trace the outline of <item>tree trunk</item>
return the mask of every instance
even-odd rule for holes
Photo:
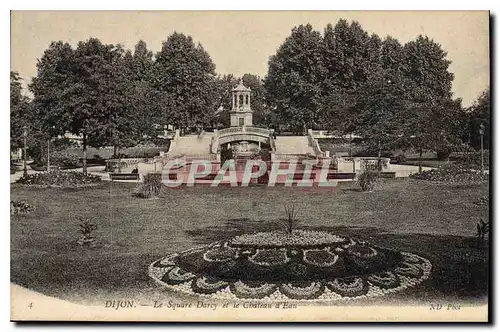
[[[349,146],[349,157],[352,157],[352,133],[350,133]]]
[[[378,145],[378,153],[377,168],[380,173],[382,169],[381,158],[381,148],[382,150],[381,141],[379,138]]]
[[[83,174],[86,175],[87,175],[87,137],[85,133],[83,135],[83,160],[82,158],[83,164]]]
[[[418,172],[421,173],[422,171],[422,156],[423,152],[422,148],[419,149],[419,153]]]
[[[116,158],[117,156],[117,147],[118,146],[114,145],[113,158]]]
[[[50,170],[50,138],[47,142],[47,172],[51,171]]]

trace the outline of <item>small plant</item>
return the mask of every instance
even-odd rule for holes
[[[373,191],[375,187],[375,186],[379,180],[379,172],[371,169],[366,169],[366,170],[359,174],[358,177],[357,181],[363,191]]]
[[[81,235],[77,242],[78,244],[83,245],[93,246],[94,244],[95,239],[92,235],[92,232],[96,230],[97,229],[97,225],[92,223],[90,218],[80,218],[80,222],[78,231]]]
[[[299,220],[297,219],[297,215],[294,204],[290,205],[285,204],[284,206],[286,217],[286,219],[280,219],[279,221],[280,225],[284,227],[285,231],[289,234],[291,234],[293,230],[293,229],[297,227],[299,223]]]
[[[395,160],[397,164],[402,164],[406,162],[407,160],[407,159],[404,153],[400,153],[395,156]]]
[[[489,221],[487,222],[485,222],[482,218],[479,223],[475,226],[477,226],[477,237],[482,240],[489,234]]]
[[[158,197],[162,193],[163,189],[163,185],[160,173],[149,173],[144,176],[142,183],[140,183],[135,192],[137,196],[148,199]]]
[[[34,207],[26,202],[24,201],[11,201],[10,204],[10,214],[12,215],[16,215],[25,214],[33,211]]]
[[[486,205],[490,204],[489,203],[489,197],[487,195],[483,195],[479,200],[474,202],[474,204],[481,206]]]

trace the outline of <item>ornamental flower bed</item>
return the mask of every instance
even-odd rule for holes
[[[63,171],[56,170],[54,171],[36,173],[21,177],[17,182],[23,185],[45,187],[78,187],[95,185],[101,183],[101,179],[99,176],[90,174],[85,175],[81,172]]]
[[[34,206],[33,206],[28,203],[24,201],[10,201],[10,214],[13,215],[26,214],[31,212],[35,210]]]
[[[486,182],[489,178],[488,174],[484,174],[481,170],[471,168],[471,167],[466,165],[452,164],[447,164],[449,165],[444,165],[438,168],[413,174],[410,177],[414,179],[430,181],[436,183],[461,184],[470,184]]]
[[[325,232],[294,230],[291,234],[284,232],[264,232],[237,236],[228,241],[216,242],[209,245],[169,255],[152,263],[149,268],[149,275],[160,284],[172,290],[193,295],[222,299],[250,299],[266,301],[333,301],[384,295],[416,285],[428,278],[432,266],[428,260],[417,255],[378,247],[367,243]]]

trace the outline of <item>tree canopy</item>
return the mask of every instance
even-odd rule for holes
[[[217,95],[217,87],[215,66],[210,57],[200,43],[196,45],[191,37],[175,32],[163,42],[161,51],[156,56],[154,86],[164,97],[162,101],[165,105],[163,114],[167,117],[169,122],[179,127],[201,127],[209,125],[214,117],[220,101]]]
[[[19,75],[11,71],[11,147],[19,146],[22,125],[31,122],[42,136],[49,138],[69,132],[84,137],[84,155],[86,145],[125,147],[156,137],[163,126],[169,124],[182,129],[201,129],[207,127],[228,126],[231,106],[231,90],[241,81],[252,90],[251,99],[255,126],[278,126],[282,129],[302,134],[306,128],[327,129],[342,135],[351,133],[361,135],[369,145],[378,150],[398,148],[420,151],[432,150],[445,155],[463,142],[469,142],[476,147],[479,139],[476,133],[481,122],[486,126],[485,143],[489,147],[489,90],[484,92],[473,106],[466,110],[461,106],[461,100],[453,98],[452,90],[453,74],[449,71],[450,62],[440,44],[426,36],[420,36],[404,44],[389,35],[384,38],[364,30],[358,22],[341,20],[333,24],[328,24],[321,33],[308,24],[297,25],[269,59],[267,75],[263,78],[249,72],[239,78],[231,74],[217,75],[215,65],[207,51],[190,36],[176,32],[166,37],[159,52],[153,54],[141,39],[132,50],[125,50],[121,45],[105,44],[95,37],[79,42],[75,48],[62,41],[52,42],[37,62],[37,74],[29,86],[33,94],[32,102],[22,95]]]

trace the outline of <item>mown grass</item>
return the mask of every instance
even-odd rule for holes
[[[268,230],[277,227],[276,221],[285,216],[283,204],[294,204],[302,227],[328,231],[369,241],[374,244],[416,253],[429,259],[433,264],[432,276],[419,287],[390,298],[408,302],[429,303],[436,299],[445,299],[485,303],[488,287],[488,244],[475,239],[476,225],[481,217],[488,220],[488,206],[473,204],[488,191],[486,185],[467,186],[433,185],[422,181],[399,179],[384,180],[373,193],[363,193],[351,183],[343,183],[335,190],[324,188],[292,188],[280,187],[216,188],[202,187],[170,189],[160,198],[148,200],[134,197],[135,184],[106,183],[96,188],[68,189],[32,189],[12,184],[11,199],[24,200],[36,207],[36,211],[26,216],[13,217],[11,221],[11,281],[45,294],[81,303],[103,304],[107,299],[161,299],[166,295],[147,276],[147,267],[151,262],[169,253],[249,232]],[[90,217],[99,227],[94,233],[97,243],[95,249],[77,246],[79,216]]]

